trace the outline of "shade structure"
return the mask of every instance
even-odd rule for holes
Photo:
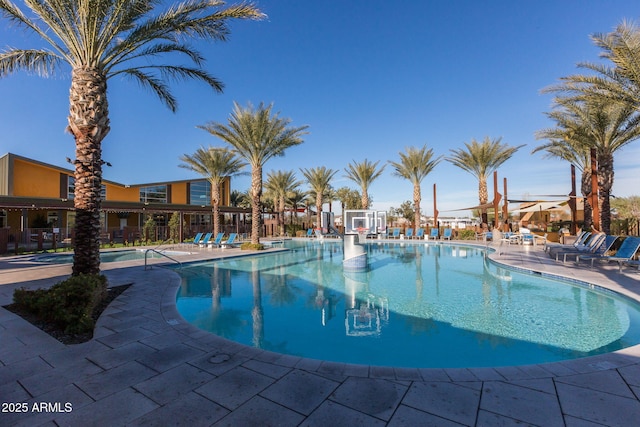
[[[541,202],[537,202],[530,206],[520,209],[510,210],[510,212],[515,213],[525,213],[534,212],[547,211],[568,210],[567,201],[545,201]]]

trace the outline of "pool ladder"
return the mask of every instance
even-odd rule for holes
[[[145,251],[145,255],[144,262],[145,260],[144,269],[147,270],[147,267],[151,268],[151,266],[148,266],[147,259],[148,261],[148,254],[149,252],[153,252],[158,254],[176,263],[182,268],[182,264],[181,262],[166,254],[162,252],[155,249],[146,249]]]

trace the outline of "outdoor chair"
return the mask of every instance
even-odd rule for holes
[[[208,243],[208,246],[213,247],[220,247],[222,239],[223,238],[225,233],[223,232],[219,232],[221,233],[218,233],[213,241]]]
[[[220,247],[223,248],[227,248],[234,247],[238,245],[238,243],[235,243],[235,240],[237,236],[237,233],[230,233],[229,237],[225,242],[221,242]]]
[[[414,237],[417,239],[424,239],[424,229],[422,228],[418,228]]]
[[[199,241],[198,245],[201,247],[207,247],[208,244],[212,236],[212,234],[211,232],[207,232],[204,237]]]
[[[439,229],[436,227],[430,229],[429,239],[433,239],[435,240],[439,238]]]
[[[395,228],[394,227],[391,238],[398,239],[400,235],[400,230],[399,228]]]
[[[443,234],[442,239],[445,240],[443,239],[451,240],[452,236],[452,234],[453,230],[450,228],[445,228]]]
[[[405,234],[405,238],[408,239],[412,239],[413,237],[413,228],[407,228]]]
[[[574,248],[562,251],[554,251],[556,261],[559,261],[561,255],[563,258],[563,263],[567,261],[567,256],[577,256],[581,254],[588,255],[592,255],[600,252],[600,249],[607,239],[611,240],[610,237],[613,237],[613,240],[609,242],[609,248],[617,238],[617,236],[608,236],[603,233],[596,233],[590,238],[588,243],[584,246]],[[601,253],[604,254],[606,250]]]
[[[591,260],[591,268],[595,260],[599,260],[608,262],[615,261],[619,264],[619,272],[621,272],[623,264],[631,261],[640,247],[640,237],[626,237],[619,248],[613,256],[601,255],[594,255],[584,256],[580,255],[576,257],[576,261],[577,265],[581,260]]]
[[[204,233],[201,232],[197,233],[193,240],[192,245],[194,246],[198,245],[201,239],[202,239],[203,234]]]

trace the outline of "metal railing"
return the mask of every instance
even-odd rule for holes
[[[152,248],[145,250],[144,265],[144,269],[147,270],[148,264],[148,253],[151,252],[156,253],[178,264],[181,269],[182,267],[182,263],[174,258],[162,252]],[[151,268],[151,266],[148,267]]]

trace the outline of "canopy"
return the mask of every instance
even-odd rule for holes
[[[516,213],[524,213],[544,211],[563,210],[568,210],[567,201],[546,201],[542,202],[536,202],[531,206],[525,208],[512,210],[509,212]]]

